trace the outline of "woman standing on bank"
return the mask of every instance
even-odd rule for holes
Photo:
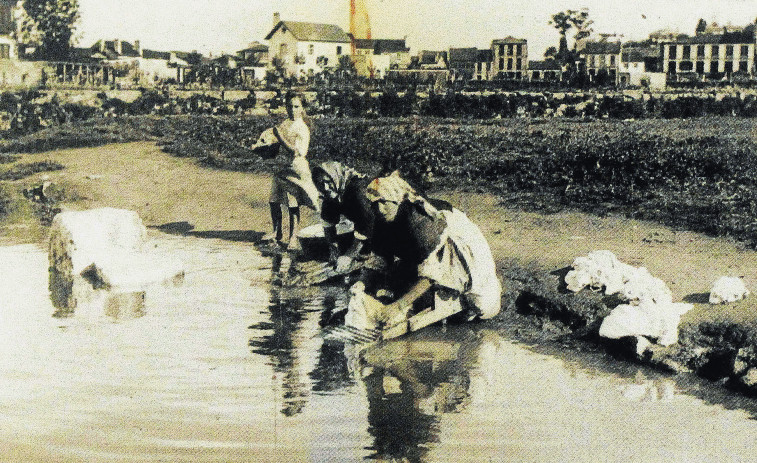
[[[307,159],[311,130],[305,118],[303,99],[299,94],[289,91],[285,96],[287,119],[276,126],[263,132],[256,144],[252,146],[252,150],[278,144],[278,169],[274,172],[269,200],[273,232],[267,239],[279,242],[283,239],[283,218],[282,207],[288,208],[289,216],[289,230],[288,247],[295,250],[298,246],[296,236],[299,225],[300,214],[299,205],[318,210],[318,192],[313,183]]]

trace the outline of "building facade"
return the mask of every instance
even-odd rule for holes
[[[355,65],[358,75],[366,77],[379,78],[384,77],[390,69],[398,69],[407,68],[410,62],[410,58],[409,49],[406,45],[404,39],[355,39],[354,42],[352,60]]]
[[[662,66],[662,71],[669,76],[695,75],[699,78],[712,78],[716,79],[729,78],[737,74],[748,76],[754,76],[756,63],[755,46],[754,40],[737,43],[723,43],[723,35],[701,35],[694,37],[690,37],[671,42],[660,43]]]
[[[582,59],[582,63],[590,79],[594,81],[603,77],[607,79],[608,83],[616,81],[620,65],[622,48],[620,42],[586,42],[585,47],[579,52]]]
[[[528,70],[528,48],[526,39],[521,39],[510,37],[503,39],[492,40],[491,49],[493,60],[491,73],[494,78],[519,79],[525,78]]]
[[[289,77],[304,78],[321,72],[325,69],[337,67],[341,56],[351,56],[351,39],[339,26],[327,24],[287,21],[281,21],[278,14],[274,14],[274,26],[265,38],[269,43],[269,54],[272,60],[278,59]]]

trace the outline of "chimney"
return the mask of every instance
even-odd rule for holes
[[[103,39],[99,41],[99,48],[101,53],[104,53],[106,48],[106,41]]]
[[[141,57],[142,55],[142,50],[140,45],[140,40],[135,40],[134,43],[134,48],[137,54]]]
[[[122,55],[122,43],[120,39],[115,39],[114,41],[114,45],[115,51],[119,56]]]
[[[273,15],[273,27],[274,27],[281,21],[280,14],[279,12],[274,12]]]

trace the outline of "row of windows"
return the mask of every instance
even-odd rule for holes
[[[499,65],[498,70],[517,70],[524,69],[525,60],[519,59],[515,60],[512,58],[507,58],[507,65],[505,68],[505,58],[500,57],[499,60]]]
[[[280,51],[279,55],[282,56],[286,56],[288,52],[288,44],[284,43],[281,43],[279,51]],[[308,54],[313,56],[314,52],[314,45],[310,44],[308,48]],[[341,56],[342,52],[342,46],[337,46],[336,49],[336,54]]]
[[[670,61],[668,64],[668,73],[685,72],[695,72],[701,74],[705,72],[705,61],[699,61],[695,62],[689,61],[684,61],[679,63],[675,61]],[[740,72],[749,72],[749,62],[745,61],[739,61],[737,71]],[[729,73],[734,72],[733,62],[724,62],[724,72]],[[710,72],[718,72],[717,65],[710,67]]]
[[[518,55],[523,54],[524,46],[523,44],[499,44],[499,55],[501,56],[506,54],[509,55]]]
[[[696,57],[701,58],[705,56],[706,45],[697,45],[693,47],[689,45],[684,45],[680,47],[681,49],[681,58],[685,59],[691,57],[692,51],[696,52]],[[676,59],[679,46],[673,45],[667,45],[669,59]],[[725,45],[725,57],[733,57],[736,46],[734,45]],[[720,54],[720,45],[710,45],[711,53],[711,57],[718,57]],[[746,57],[749,53],[749,45],[739,45],[740,57]]]
[[[600,67],[606,63],[607,63],[606,56],[608,55],[587,55],[587,67]],[[617,55],[609,55],[609,66],[615,66],[617,61]]]

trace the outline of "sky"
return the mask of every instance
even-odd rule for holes
[[[670,29],[692,34],[700,17],[709,23],[745,25],[757,18],[757,0],[463,0],[366,0],[373,38],[405,38],[412,54],[422,50],[443,50],[453,47],[489,48],[491,40],[508,36],[528,39],[530,59],[539,59],[548,46],[557,46],[559,35],[548,23],[552,14],[569,9],[588,9],[595,33],[620,34],[623,40],[644,39],[651,32],[661,29]],[[283,20],[302,21],[335,24],[349,32],[349,0],[128,0],[79,0],[81,19],[77,29],[78,46],[89,46],[100,39],[140,40],[141,47],[162,51],[174,50],[189,51],[196,50],[205,54],[234,53],[254,41],[262,42],[272,26],[273,12],[279,12]]]

